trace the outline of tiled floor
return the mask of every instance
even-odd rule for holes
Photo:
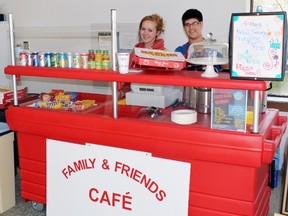
[[[46,216],[46,212],[44,208],[44,210],[40,212],[33,209],[31,202],[23,202],[23,201],[20,196],[19,179],[19,175],[17,175],[16,178],[16,206],[14,207],[2,214],[0,214],[0,216]],[[283,185],[283,180],[282,175],[279,175],[279,178],[278,187],[272,190],[272,193],[270,201],[270,210],[268,216],[274,216],[274,213],[279,213],[281,209]]]
[[[23,202],[22,198],[20,196],[20,180],[19,173],[16,177],[16,206],[10,209],[2,214],[0,214],[0,216],[46,216],[46,212],[45,210],[40,212],[33,209],[32,204],[31,202]]]
[[[278,183],[278,187],[273,189],[272,192],[270,200],[270,210],[268,216],[274,216],[274,213],[280,213],[281,211],[282,200],[283,194],[284,180],[282,172],[279,175]]]

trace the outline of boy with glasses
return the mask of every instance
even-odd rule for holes
[[[203,22],[203,18],[202,14],[199,10],[195,9],[188,9],[182,16],[182,20],[183,28],[187,37],[188,37],[188,42],[187,42],[181,46],[178,46],[175,50],[175,52],[180,52],[185,56],[183,57],[187,58],[188,51],[190,44],[191,44],[204,41],[205,39],[202,34]]]
[[[203,24],[203,16],[201,12],[199,10],[195,9],[187,9],[182,16],[182,22],[183,28],[188,39],[188,42],[187,42],[181,46],[178,46],[175,50],[175,52],[181,52],[187,60],[188,57],[188,53],[189,47],[191,44],[202,42],[206,40],[205,39],[202,34]],[[200,71],[204,71],[206,66],[204,65],[199,65],[189,64],[183,69],[187,70]],[[221,71],[221,66],[219,65],[214,65],[215,70],[217,71]],[[218,53],[217,55],[223,55]]]

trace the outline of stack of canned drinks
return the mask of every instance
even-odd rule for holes
[[[108,51],[102,52],[105,53],[105,67],[102,67],[103,63],[99,64],[99,58],[97,63],[95,57],[96,57],[94,50],[89,50],[89,53],[74,53],[68,52],[70,53],[62,52],[59,53],[55,52],[38,52],[22,51],[20,52],[19,61],[18,65],[23,66],[47,67],[62,68],[76,68],[87,69],[110,70],[110,59],[109,54],[107,55]],[[97,50],[98,54],[100,52]],[[95,65],[98,64],[98,67]],[[101,60],[102,62],[102,57]]]

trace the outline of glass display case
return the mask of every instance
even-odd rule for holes
[[[207,40],[207,41],[196,43],[190,45],[188,51],[188,57],[187,61],[190,63],[200,65],[206,65],[206,67],[205,71],[202,75],[202,76],[207,77],[217,77],[218,75],[215,70],[214,67],[216,65],[223,65],[228,64],[229,60],[228,51],[228,44],[226,43],[220,43],[214,42],[211,40]]]

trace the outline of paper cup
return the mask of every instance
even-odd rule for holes
[[[118,68],[120,73],[123,74],[124,74],[128,73],[129,69],[129,58],[130,54],[128,53],[117,53]]]

